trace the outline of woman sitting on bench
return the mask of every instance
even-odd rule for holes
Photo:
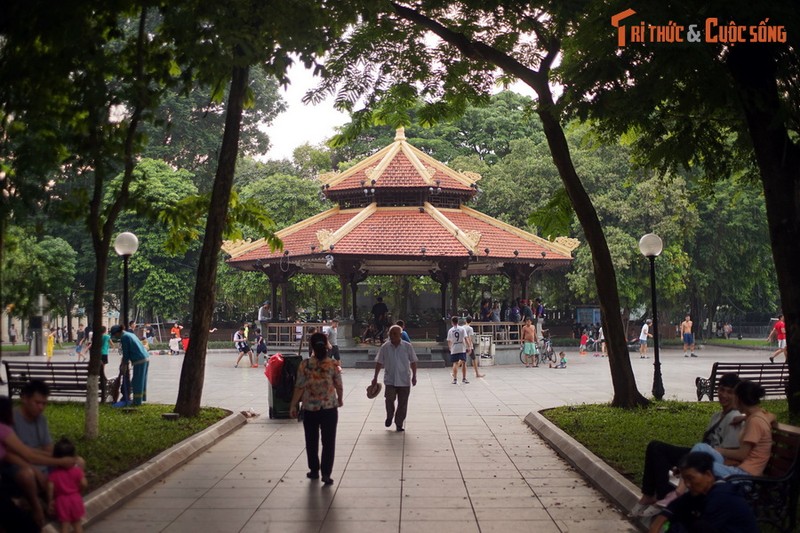
[[[695,444],[690,451],[707,453],[713,457],[713,473],[719,479],[725,479],[734,475],[757,476],[762,475],[770,458],[773,443],[772,429],[776,424],[776,416],[760,407],[760,400],[765,396],[765,389],[760,384],[746,380],[740,382],[735,389],[736,403],[739,410],[743,415],[732,422],[734,424],[745,422],[745,427],[740,436],[739,448],[726,448],[719,446],[713,447],[705,443]],[[682,481],[676,490],[659,503],[668,504],[686,491]]]
[[[712,447],[704,443],[696,444],[691,450],[709,453],[714,459],[714,465],[713,469],[716,476],[723,479],[733,475],[742,475],[761,476],[770,458],[773,443],[772,436],[772,429],[776,424],[775,415],[764,410],[760,405],[760,401],[765,395],[765,389],[760,384],[750,381],[742,381],[735,389],[736,401],[740,411],[744,416],[733,422],[738,423],[746,421],[745,428],[740,437],[740,448],[732,449],[717,447]]]

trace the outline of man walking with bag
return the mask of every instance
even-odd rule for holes
[[[417,381],[416,375],[418,358],[411,344],[401,339],[402,328],[394,324],[389,330],[389,340],[383,344],[377,353],[374,378],[371,383],[373,387],[377,384],[377,380],[381,369],[384,368],[385,401],[386,413],[385,427],[389,428],[394,420],[398,433],[404,431],[404,424],[411,387],[416,385]]]

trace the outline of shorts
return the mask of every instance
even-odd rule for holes
[[[692,333],[684,333],[683,336],[683,343],[689,345],[690,345],[694,344],[694,338]]]
[[[472,348],[471,350],[469,350],[468,354],[470,358],[470,359],[474,361],[476,357],[474,348],[473,350]]]
[[[776,342],[778,342],[778,349],[785,349],[786,347],[786,339],[780,339]]]
[[[246,345],[244,346],[242,346],[238,347],[238,351],[242,353],[247,353],[251,352],[251,350],[250,346]]]
[[[538,351],[536,345],[534,342],[525,341],[523,345],[523,354],[527,356],[537,355]]]
[[[339,349],[337,345],[333,345],[330,351],[330,355],[333,360],[340,361],[340,356]]]
[[[107,353],[105,354],[101,354],[101,359],[103,364],[107,365],[108,363],[108,355]]]
[[[648,343],[647,339],[639,339],[640,346],[647,346],[647,342]]]
[[[460,353],[450,354],[450,360],[451,364],[455,364],[459,362],[460,361],[466,362],[466,355],[465,351]]]

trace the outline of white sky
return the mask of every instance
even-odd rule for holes
[[[337,111],[333,108],[333,97],[316,105],[304,105],[301,100],[304,94],[318,83],[310,70],[306,70],[301,63],[297,62],[289,70],[288,77],[292,81],[287,90],[280,88],[279,92],[286,102],[287,110],[279,115],[273,123],[266,131],[270,138],[272,147],[266,154],[267,159],[291,159],[293,150],[306,142],[315,145],[325,141],[335,133],[334,128],[342,125],[349,121],[348,115]]]
[[[333,107],[333,97],[316,105],[303,105],[302,96],[317,83],[311,70],[306,70],[298,60],[288,71],[289,78],[292,82],[286,90],[280,87],[279,92],[286,102],[287,110],[279,115],[273,123],[266,130],[272,146],[263,159],[291,159],[293,150],[304,143],[316,145],[328,139],[335,133],[334,129],[348,122],[349,115],[336,111]],[[518,81],[510,87],[512,91],[535,98],[535,94],[531,88]]]

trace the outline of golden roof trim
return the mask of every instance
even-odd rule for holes
[[[321,246],[321,250],[329,249],[355,228],[377,211],[377,203],[374,202],[364,208],[357,214],[335,231],[328,229],[324,229],[316,231],[316,236]]]
[[[496,219],[469,207],[462,205],[459,209],[467,215],[485,222],[498,228],[512,233],[521,238],[557,252],[565,255],[571,258],[571,252],[576,246],[571,248],[566,245],[559,242],[553,242]]]
[[[448,218],[440,211],[429,202],[425,202],[424,207],[425,211],[436,221],[453,235],[466,249],[475,253],[481,237],[480,231],[472,230],[466,232],[462,230],[452,221]]]

